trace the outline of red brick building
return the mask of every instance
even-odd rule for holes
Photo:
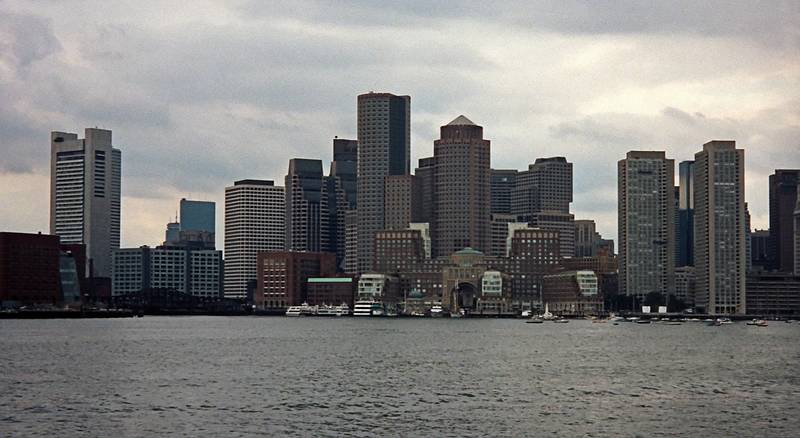
[[[34,304],[57,304],[60,300],[60,285],[59,262],[60,252],[58,236],[38,234],[0,232],[0,303],[25,305]]]
[[[311,277],[324,277],[336,275],[336,258],[334,253],[307,252],[277,251],[275,252],[259,252],[257,262],[257,286],[254,296],[254,305],[258,308],[275,309],[298,305],[307,300],[307,280]]]

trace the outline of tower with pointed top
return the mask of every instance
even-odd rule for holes
[[[483,138],[483,129],[461,114],[455,120],[440,128],[440,139],[434,141],[435,207],[434,221],[432,228],[435,255],[446,256],[465,248],[470,247],[486,253],[490,250],[490,200],[491,188],[490,141]]]

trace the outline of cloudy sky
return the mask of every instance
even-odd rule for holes
[[[776,1],[599,2],[594,6],[564,0],[507,2],[404,2],[250,1],[132,2],[0,1],[0,230],[33,231],[48,229],[49,131],[79,132],[94,126],[113,130],[114,144],[123,151],[123,245],[159,244],[181,197],[218,201],[218,231],[221,236],[223,189],[239,178],[283,180],[290,157],[330,159],[332,137],[356,138],[356,95],[372,90],[412,95],[412,159],[430,155],[440,127],[462,113],[483,127],[492,144],[492,165],[496,168],[524,168],[537,157],[563,155],[575,164],[575,217],[596,219],[601,234],[616,238],[616,163],[629,149],[664,150],[677,162],[688,159],[709,139],[733,139],[746,150],[746,194],[756,228],[768,227],[767,177],[776,168],[800,168],[800,1]]]

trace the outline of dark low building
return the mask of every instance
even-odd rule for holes
[[[312,277],[307,279],[307,296],[306,302],[311,305],[335,305],[346,304],[352,308],[354,303],[354,297],[357,285],[357,283],[352,277]]]
[[[788,273],[763,272],[749,274],[746,281],[746,308],[748,314],[775,316],[800,316],[800,277]]]
[[[555,274],[543,276],[542,299],[549,307],[550,311],[557,314],[572,315],[595,314],[604,310],[602,297],[599,292],[597,275],[592,271],[568,271]]]

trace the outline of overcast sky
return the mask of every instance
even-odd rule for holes
[[[0,1],[0,231],[49,231],[49,131],[79,132],[94,126],[113,130],[114,145],[123,151],[122,246],[158,245],[181,197],[217,201],[218,246],[222,246],[223,188],[242,178],[274,179],[281,185],[291,157],[331,159],[332,137],[356,138],[356,95],[372,90],[412,96],[412,159],[431,155],[439,127],[462,113],[484,128],[485,136],[492,141],[492,167],[522,169],[539,157],[562,155],[574,163],[576,218],[596,219],[600,233],[616,239],[616,163],[629,150],[663,150],[677,162],[690,159],[708,139],[734,139],[746,152],[746,191],[755,229],[768,227],[768,176],[776,168],[800,168],[800,1],[776,1],[598,2],[598,7],[570,1],[472,2],[287,2],[138,2]]]

